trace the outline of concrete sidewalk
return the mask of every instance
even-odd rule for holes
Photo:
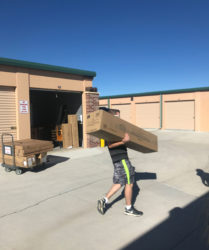
[[[188,242],[192,243],[191,238],[198,228],[200,219],[204,219],[205,213],[203,201],[198,198],[208,193],[208,186],[204,185],[201,178],[196,173],[196,169],[201,169],[206,179],[209,172],[209,133],[178,132],[164,131],[153,131],[158,135],[159,143],[159,152],[150,154],[143,154],[129,149],[129,157],[137,172],[137,188],[135,194],[135,206],[145,213],[141,218],[135,218],[123,215],[124,199],[120,199],[121,190],[112,200],[113,205],[103,217],[96,210],[97,199],[107,192],[112,184],[112,163],[106,148],[60,150],[49,153],[49,162],[44,169],[38,169],[33,172],[27,172],[18,177],[15,172],[7,173],[0,167],[0,178],[1,182],[0,197],[1,202],[0,211],[0,249],[5,250],[9,249],[20,250],[36,249],[41,250],[56,249],[63,250],[74,249],[79,250],[87,249],[91,250],[106,249],[110,250],[117,249],[167,249],[189,249]],[[155,239],[157,234],[158,241],[162,243],[158,248],[157,243],[151,245],[146,243]],[[196,217],[194,225],[190,223],[194,217]],[[113,200],[119,196],[118,202]],[[203,233],[207,233],[206,226]],[[182,211],[186,211],[185,215]]]

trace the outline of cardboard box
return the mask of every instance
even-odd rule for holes
[[[42,153],[27,155],[29,156],[15,156],[15,166],[17,167],[28,168],[32,168],[36,166],[40,165],[43,163],[47,162],[47,152],[42,152]],[[13,166],[13,156],[11,155],[4,155],[4,160],[5,164],[10,165],[8,166]],[[1,164],[3,162],[2,153],[0,153],[0,160]]]
[[[47,152],[53,149],[53,144],[51,141],[47,141],[30,139],[23,139],[25,140],[20,140],[14,141],[15,162],[15,165],[19,167],[26,168],[32,168],[45,162],[46,162],[47,156]],[[4,142],[5,147],[3,148],[5,149],[4,154],[4,158],[5,164],[10,165],[8,166],[13,166],[13,160],[11,142]],[[4,161],[3,160],[2,155],[2,148],[0,145],[0,162]]]
[[[72,125],[70,124],[62,124],[62,128],[63,144],[63,148],[67,148],[73,145],[72,130]]]
[[[101,139],[105,139],[107,141],[114,142],[119,141],[123,138],[125,133],[128,133],[130,137],[130,141],[126,143],[127,147],[128,147],[137,151],[145,153],[152,152],[158,152],[158,147],[157,136],[138,127],[126,121],[114,116],[107,112],[102,110],[98,110],[87,115],[87,133],[91,135],[95,136]]]
[[[32,168],[42,163],[42,159],[44,158],[40,158],[40,155],[32,155],[25,157],[15,156],[15,166],[17,167],[28,168]],[[13,166],[13,156],[8,155],[4,155],[4,160],[6,165]],[[0,162],[3,162],[2,155],[0,155]]]
[[[39,140],[31,139],[23,139],[25,140],[20,140],[14,141],[15,149],[15,156],[20,156],[20,157],[24,156],[28,156],[28,155],[51,151],[53,148],[53,143],[50,141]],[[12,144],[11,142],[5,142],[4,145],[9,146],[13,145]],[[1,145],[0,146],[0,155],[2,151]]]
[[[73,143],[73,147],[79,147],[79,142],[78,129],[78,125],[77,116],[76,114],[74,115],[68,115],[68,123],[72,125],[72,131]]]

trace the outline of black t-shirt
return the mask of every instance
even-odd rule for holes
[[[108,147],[110,155],[112,159],[113,163],[120,161],[123,159],[128,159],[127,148],[125,145],[121,145],[113,148],[110,148]]]

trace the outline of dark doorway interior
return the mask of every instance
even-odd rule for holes
[[[76,114],[77,116],[79,132],[79,144],[81,147],[83,142],[82,127],[82,93],[76,93],[60,91],[51,91],[35,90],[31,90],[30,93],[31,120],[31,135],[32,139],[52,140],[56,146],[57,139],[56,141],[56,127],[64,123],[68,123],[68,114]]]

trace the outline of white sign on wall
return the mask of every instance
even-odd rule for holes
[[[28,113],[28,101],[20,101],[20,113]]]

